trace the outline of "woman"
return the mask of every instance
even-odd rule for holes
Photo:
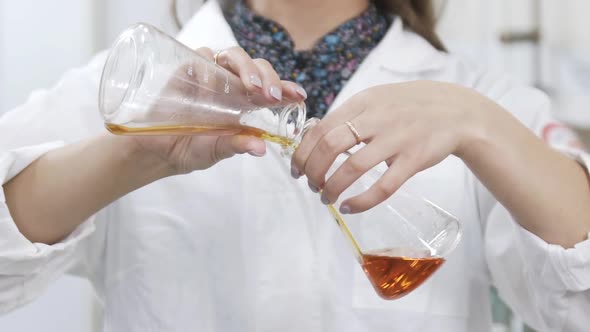
[[[391,164],[386,189],[382,196],[368,192],[364,199],[350,201],[348,213],[367,209],[393,191],[406,177],[455,153],[476,172],[476,179],[459,159],[451,158],[413,177],[425,195],[464,220],[464,241],[435,276],[405,299],[388,302],[377,298],[317,198],[307,187],[306,181],[292,182],[278,150],[252,138],[126,138],[104,134],[95,104],[97,85],[105,55],[99,55],[88,67],[68,73],[55,89],[39,94],[0,120],[1,172],[6,204],[2,206],[0,253],[2,310],[9,310],[38,296],[52,280],[68,269],[91,280],[104,304],[106,331],[390,331],[485,331],[491,328],[488,288],[493,283],[513,308],[540,330],[577,331],[588,324],[588,244],[584,222],[587,212],[575,199],[584,199],[588,189],[584,171],[574,163],[551,153],[489,100],[453,85],[425,82],[385,85],[421,79],[445,81],[470,87],[496,101],[534,131],[551,121],[543,110],[547,100],[534,91],[471,68],[439,49],[425,1],[382,1],[378,8],[366,0],[298,1],[254,0],[227,9],[225,18],[217,1],[208,1],[186,26],[178,38],[192,48],[206,46],[219,51],[217,61],[241,75],[246,88],[261,92],[270,100],[305,97],[302,90],[278,78],[294,80],[308,90],[308,104],[316,116],[323,116],[328,109],[342,105],[309,133],[294,158],[294,175],[308,175],[313,189],[324,188],[326,203],[334,200],[352,177],[385,159]],[[496,115],[476,121],[458,105],[469,105],[474,117],[489,113],[500,114],[491,123],[510,133],[499,136],[515,146],[506,152],[514,160],[498,163],[469,142],[475,132]],[[345,172],[324,184],[324,171],[334,154],[358,142],[368,143],[364,149],[384,151],[366,154],[356,173]],[[548,189],[571,200],[558,217],[562,226],[555,232],[545,219],[537,223],[534,212],[556,213],[553,196],[535,195]],[[551,174],[563,180],[532,185],[530,176],[547,178],[545,165],[527,165],[527,175],[521,163],[541,160],[558,169]],[[388,130],[399,122],[418,131],[401,144]],[[399,168],[407,151],[422,151],[423,161]],[[223,158],[242,152],[267,156],[261,159],[236,157],[204,170]],[[277,73],[264,60],[251,60],[237,45],[255,57],[269,58]],[[453,127],[456,118],[465,119],[465,126]],[[325,142],[331,143],[323,156],[318,154]],[[335,132],[343,143],[329,141]],[[509,212],[515,215],[524,228],[513,222]],[[386,3],[397,16],[386,15]],[[581,164],[587,156],[575,151]],[[433,105],[443,105],[443,111],[435,112]],[[576,248],[564,249],[549,242]],[[170,176],[201,169],[188,175]],[[513,195],[528,195],[519,201]],[[507,180],[496,179],[497,171]],[[212,51],[200,49],[212,58]]]

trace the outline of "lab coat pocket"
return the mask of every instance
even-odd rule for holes
[[[394,300],[384,300],[377,294],[369,280],[360,266],[355,269],[354,275],[353,294],[352,303],[353,307],[360,309],[372,309],[385,310],[395,312],[405,312],[423,313],[427,312],[431,293],[431,284],[427,281],[412,292],[401,298]]]

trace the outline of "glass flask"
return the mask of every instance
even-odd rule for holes
[[[203,133],[210,135],[224,135],[243,134],[257,136],[270,140],[285,140],[280,142],[284,145],[301,135],[305,118],[305,107],[303,103],[294,103],[285,98],[281,103],[270,105],[262,95],[249,93],[236,75],[213,63],[159,30],[147,24],[136,24],[123,32],[112,47],[103,70],[99,92],[99,108],[108,130],[116,134],[135,135],[187,135]]]
[[[99,107],[107,128],[114,134],[127,135],[219,135],[240,134],[256,136],[283,145],[283,155],[290,156],[306,130],[319,120],[315,119],[306,120],[305,104],[285,100],[278,104],[269,105],[261,95],[247,92],[239,77],[212,62],[155,28],[146,24],[137,24],[127,29],[115,42],[106,62],[100,84]],[[385,299],[395,299],[404,296],[420,285],[443,264],[445,257],[456,247],[461,237],[461,225],[455,217],[426,199],[406,192],[403,187],[387,200],[366,212],[343,217],[337,212],[342,199],[358,194],[368,189],[382,174],[374,168],[362,176],[341,195],[341,200],[327,207],[350,244],[357,259],[378,294]],[[347,152],[338,157],[328,173],[332,173],[350,156]]]

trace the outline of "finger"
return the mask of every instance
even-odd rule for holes
[[[332,112],[328,113],[328,115],[306,133],[294,154],[292,160],[292,168],[291,173],[296,178],[305,174],[304,173],[305,167],[310,155],[321,138],[335,128],[343,124],[347,121],[351,121],[360,115],[365,109],[365,103],[362,99],[355,96],[349,100]],[[365,137],[368,139],[371,137]],[[358,130],[360,133],[360,128]]]
[[[263,87],[263,93],[268,100],[276,102],[278,101],[282,101],[282,85],[279,76],[274,69],[271,64],[267,60],[258,58],[253,60],[257,67],[262,77]]]
[[[251,91],[257,91],[262,88],[262,79],[258,68],[249,55],[240,47],[233,47],[228,49],[227,49],[220,52],[217,57],[217,64],[227,69],[233,73],[239,76],[242,82],[247,89]]]
[[[284,97],[290,100],[297,102],[305,100],[307,97],[307,92],[299,85],[293,82],[289,81],[284,81],[284,79],[281,83],[283,93],[283,97]]]
[[[318,142],[309,156],[304,168],[303,172],[307,177],[310,184],[310,188],[322,188],[325,181],[326,174],[338,156],[357,144],[357,140],[350,130],[345,124],[341,125],[333,129],[322,137]]]
[[[417,168],[410,158],[397,158],[380,179],[376,182],[366,191],[358,195],[344,201],[340,206],[340,212],[344,214],[363,212],[381,203],[390,197],[410,178],[417,173]]]
[[[207,47],[200,47],[195,50],[195,52],[204,58],[210,61],[214,61],[214,54],[213,50]]]
[[[395,151],[397,150],[393,145],[386,148],[379,142],[372,142],[350,156],[329,178],[323,188],[322,199],[323,203],[332,203],[337,201],[340,194],[357,180],[364,174],[385,160],[396,154]]]
[[[266,152],[266,146],[263,140],[254,137],[238,135],[232,136],[219,136],[216,141],[214,149],[214,153],[213,160],[216,162],[229,158],[237,154],[241,154],[248,153],[254,156],[263,156]]]

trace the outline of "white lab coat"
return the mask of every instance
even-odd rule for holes
[[[104,331],[316,331],[434,331],[463,332],[491,330],[490,285],[496,286],[504,299],[532,325],[541,331],[584,331],[590,326],[590,240],[568,250],[550,245],[518,226],[459,159],[452,157],[411,179],[419,192],[457,216],[464,224],[463,241],[433,277],[409,296],[393,302],[378,299],[319,198],[308,190],[305,180],[290,179],[288,163],[270,146],[268,155],[261,159],[241,155],[207,170],[160,180],[121,198],[89,219],[63,242],[52,246],[29,242],[17,231],[0,190],[0,311],[8,311],[35,299],[59,275],[69,270],[90,279],[105,307]],[[397,19],[383,41],[367,58],[337,98],[336,106],[357,92],[372,85],[421,79],[449,81],[472,87],[503,105],[536,133],[552,121],[547,98],[535,90],[519,85],[506,78],[479,70],[452,56],[435,50],[418,36],[405,30]],[[28,102],[0,118],[0,183],[5,183],[40,155],[59,146],[104,132],[96,103],[100,72],[105,56],[101,53],[86,67],[68,72],[53,89],[34,93]],[[215,1],[208,1],[192,19],[178,38],[191,47],[205,46],[220,49],[237,44]],[[588,155],[571,149],[569,155],[588,166]]]

